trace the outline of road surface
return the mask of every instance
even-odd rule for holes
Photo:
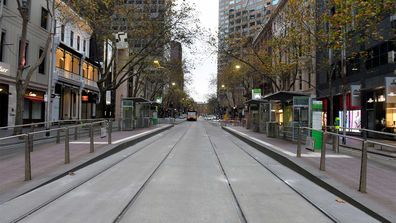
[[[68,176],[15,199],[0,205],[0,222],[94,222],[167,222],[171,223],[200,222],[305,222],[377,222],[369,216],[314,184],[222,130],[204,121],[182,123],[168,131],[149,139]]]

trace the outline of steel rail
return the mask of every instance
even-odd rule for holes
[[[169,156],[174,150],[175,148],[181,141],[190,129],[189,127],[183,134],[172,147],[169,151],[157,166],[145,181],[125,207],[122,210],[112,222],[115,223],[116,223],[120,222],[125,215],[130,209],[138,198],[144,191],[144,190],[146,187],[151,181],[154,176],[162,166],[163,164]]]
[[[278,175],[266,165],[262,163],[259,159],[252,155],[248,152],[241,146],[232,139],[230,139],[230,141],[246,154],[253,159],[259,164],[272,174],[278,179],[286,185],[292,190],[300,196],[310,204],[322,213],[332,221],[335,222],[341,222],[334,216],[333,216],[325,210],[317,205],[306,196],[302,193],[300,192],[296,189],[289,183]]]
[[[139,149],[115,162],[101,171],[88,178],[84,180],[78,184],[68,189],[60,194],[36,207],[26,213],[15,219],[10,222],[11,223],[15,223],[25,219],[29,216],[43,208],[54,202],[69,193],[90,181],[95,178],[106,172],[108,170],[117,165],[123,161],[129,158],[148,147],[163,138],[167,136],[171,132],[167,132],[167,133],[159,137],[153,141]]]
[[[208,134],[207,131],[207,130],[204,126],[205,132],[210,142],[212,148],[217,159],[219,167],[227,182],[227,185],[233,198],[235,204],[237,208],[237,213],[242,223],[246,223],[248,222],[240,204],[240,203],[233,188],[231,184],[228,176],[222,164],[216,149],[216,147],[211,138]]]

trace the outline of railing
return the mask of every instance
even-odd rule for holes
[[[58,76],[78,82],[81,84],[83,84],[96,88],[98,88],[97,82],[93,80],[88,79],[81,76],[65,70],[57,68],[57,72]]]
[[[106,126],[108,140],[108,144],[111,144],[112,137],[113,121],[111,120],[103,120],[105,121],[100,121],[75,125],[59,128],[31,132],[24,134],[17,135],[0,138],[0,142],[13,139],[23,140],[25,145],[25,181],[32,180],[31,159],[31,152],[33,152],[34,144],[33,145],[35,135],[38,135],[44,133],[57,132],[56,143],[60,144],[60,133],[64,131],[64,136],[65,140],[64,141],[65,145],[64,150],[64,163],[66,164],[70,163],[70,129],[74,129],[74,139],[77,140],[79,133],[78,128],[89,127],[90,149],[90,153],[93,153],[95,150],[93,137],[94,137],[95,126]]]
[[[43,129],[12,136],[8,136],[0,138],[1,149],[5,149],[1,152],[8,156],[20,153],[20,149],[24,149],[24,178],[26,182],[32,179],[32,166],[31,155],[40,140],[46,139],[46,143],[56,142],[56,144],[61,144],[61,138],[64,145],[60,148],[64,150],[64,155],[62,151],[63,160],[65,164],[69,164],[71,160],[70,151],[70,142],[72,138],[76,141],[83,135],[88,133],[88,142],[85,144],[89,144],[89,153],[95,153],[95,141],[94,137],[98,135],[99,130],[101,137],[107,137],[107,140],[101,142],[98,144],[112,144],[112,134],[114,130],[124,131],[123,123],[137,120],[133,119],[108,119],[106,120],[102,119],[100,120],[91,120],[90,122],[82,123],[74,123],[81,120],[71,120],[74,122],[69,125],[58,126],[58,125],[50,129]],[[159,119],[157,123],[152,123],[149,118],[144,118],[145,122],[145,125],[139,127],[149,127],[164,123],[169,124],[174,124],[179,122],[172,118],[166,119]],[[48,134],[53,135],[54,132],[55,137],[51,138],[44,136]],[[18,126],[18,127],[36,125],[37,123],[31,124]],[[133,126],[133,128],[126,130],[132,130],[137,128],[137,126]],[[49,123],[38,123],[39,124],[43,125]],[[36,151],[41,151],[42,146]],[[7,126],[9,128],[15,126]],[[4,145],[8,143],[5,147]]]
[[[323,141],[321,151],[319,167],[321,171],[326,171],[326,160],[327,138],[332,136],[332,148],[334,152],[339,153],[339,138],[345,137],[343,138],[359,141],[362,143],[361,152],[361,162],[359,186],[359,191],[366,194],[367,188],[367,169],[368,155],[367,157],[368,151],[368,143],[371,143],[396,149],[396,146],[394,145],[383,143],[372,140],[368,140],[367,137],[361,138],[353,136],[340,134],[337,132],[330,132],[326,130],[325,131],[317,130],[311,128],[303,127],[299,127],[297,135],[297,150],[296,155],[298,158],[302,157],[302,150],[301,152],[302,144],[302,133],[301,135],[302,130],[313,130],[321,132],[323,135]],[[370,130],[364,129],[360,129],[360,130],[368,132],[368,131],[372,132],[381,133],[381,132]],[[396,136],[396,134],[386,133],[387,135],[391,134],[392,136]]]

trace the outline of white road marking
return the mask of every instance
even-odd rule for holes
[[[246,134],[236,130],[229,128],[228,129],[237,133],[263,145],[274,149],[289,156],[291,156],[295,157],[296,155],[296,153],[290,152],[283,149],[279,147],[274,145],[250,136]],[[351,156],[338,154],[326,154],[326,158],[352,158]],[[304,157],[320,157],[321,155],[320,153],[310,152],[309,152],[306,154],[301,155]]]

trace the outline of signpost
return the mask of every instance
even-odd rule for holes
[[[323,142],[322,123],[323,106],[323,102],[321,101],[312,101],[312,137],[314,141],[314,150],[321,150],[322,148]]]
[[[261,89],[252,89],[252,100],[257,100],[261,99],[261,93],[262,93]]]

